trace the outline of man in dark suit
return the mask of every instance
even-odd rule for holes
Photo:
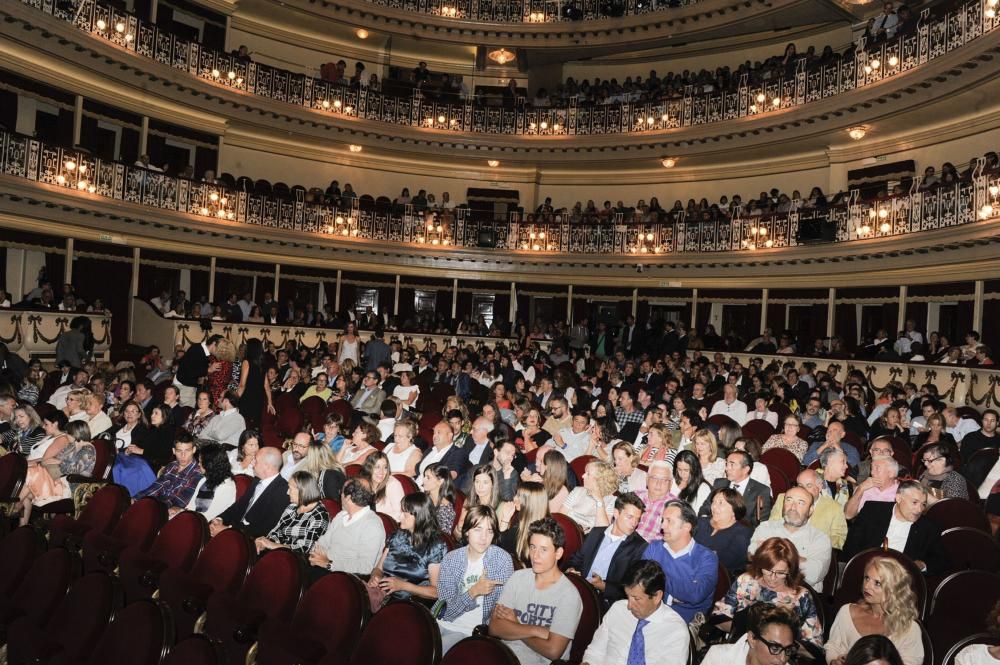
[[[448,468],[454,482],[459,476],[464,474],[468,465],[468,451],[453,443],[453,433],[449,424],[445,421],[440,421],[434,426],[432,442],[433,446],[426,451],[418,467],[418,482],[422,484],[422,476],[424,471],[430,464],[437,463]]]
[[[901,482],[894,501],[868,501],[848,527],[848,533],[841,556],[842,561],[847,561],[857,553],[870,548],[881,548],[886,542],[890,549],[900,551],[911,559],[923,572],[934,575],[943,572],[948,564],[947,555],[940,542],[941,528],[923,515],[927,505],[927,491],[916,479]]]
[[[262,447],[256,455],[254,467],[257,479],[242,497],[209,524],[210,533],[213,537],[227,528],[237,528],[254,539],[267,535],[276,524],[289,503],[287,482],[280,474],[282,463],[281,453],[273,447]]]
[[[384,342],[384,332],[381,327],[378,327],[373,334],[371,340],[365,345],[364,354],[365,367],[366,371],[375,371],[379,365],[385,362],[391,362],[391,348]]]
[[[612,524],[607,527],[595,527],[589,532],[581,547],[568,561],[569,567],[585,577],[598,591],[605,609],[615,602],[626,598],[623,583],[626,572],[633,562],[640,560],[648,543],[635,531],[645,507],[641,499],[632,491],[619,496],[616,500]]]
[[[197,390],[203,378],[207,376],[210,364],[209,357],[214,353],[217,343],[222,339],[222,335],[212,335],[206,341],[199,344],[193,344],[183,355],[177,365],[177,369],[174,380],[174,385],[178,387],[180,394],[180,403],[184,406],[195,407]]]
[[[770,489],[761,483],[749,477],[754,463],[752,457],[744,450],[733,450],[726,456],[725,471],[725,478],[721,478],[715,481],[713,489],[725,488],[729,487],[735,489],[743,496],[747,511],[746,519],[751,529],[755,529],[761,521],[769,518],[772,502]],[[711,509],[710,502],[705,501],[701,507],[700,515],[711,516]]]

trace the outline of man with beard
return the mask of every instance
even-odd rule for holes
[[[305,458],[313,439],[309,433],[299,432],[293,439],[290,450],[284,453],[282,462],[281,475],[287,480],[291,477]]]
[[[761,523],[753,533],[748,550],[751,555],[755,552],[760,544],[769,538],[776,537],[788,539],[795,545],[804,564],[802,568],[807,583],[819,592],[823,591],[823,582],[831,562],[832,548],[830,538],[820,530],[808,524],[814,509],[814,496],[802,487],[792,487],[785,493],[782,518],[769,520]]]

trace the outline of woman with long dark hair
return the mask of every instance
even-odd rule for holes
[[[203,474],[185,510],[200,512],[208,522],[218,516],[236,501],[236,486],[233,479],[230,461],[225,448],[220,444],[211,443],[201,446],[198,452],[198,462]]]
[[[691,505],[697,514],[705,500],[709,497],[712,488],[703,476],[700,463],[696,455],[688,449],[678,453],[674,459],[674,491],[681,500]]]
[[[439,463],[432,463],[425,468],[423,474],[423,489],[434,505],[440,531],[444,533],[450,533],[455,525],[456,515],[454,507],[455,499],[455,490],[449,468]]]
[[[242,362],[240,374],[240,381],[237,391],[239,398],[239,410],[249,428],[259,427],[263,410],[265,406],[270,414],[275,414],[271,396],[270,385],[266,380],[263,366],[264,360],[264,346],[260,339],[252,338],[246,341],[245,357]]]

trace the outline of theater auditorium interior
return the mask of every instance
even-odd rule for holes
[[[0,665],[1000,665],[1000,283],[1000,0],[2,0],[0,13]]]

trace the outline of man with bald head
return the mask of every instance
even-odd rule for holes
[[[471,484],[471,471],[476,465],[492,463],[494,453],[490,440],[490,435],[494,428],[494,424],[486,418],[478,417],[473,421],[470,436],[470,441],[463,446],[467,453],[467,464],[464,473],[459,474],[458,486],[468,497]]]
[[[824,451],[835,448],[843,451],[847,457],[848,465],[853,468],[858,466],[861,460],[858,450],[851,444],[843,440],[846,432],[843,424],[838,421],[831,421],[827,427],[824,440],[812,443],[801,461],[804,466],[809,466],[821,456]]]
[[[289,502],[287,481],[281,476],[282,458],[280,451],[272,447],[261,447],[256,454],[254,468],[256,479],[246,493],[218,517],[209,524],[210,533],[213,537],[227,528],[237,528],[252,538],[265,537],[276,524]]]
[[[783,513],[781,519],[771,519],[761,523],[754,532],[750,542],[748,551],[751,557],[763,541],[773,537],[789,539],[796,547],[803,565],[802,569],[806,582],[818,591],[823,591],[823,582],[829,568],[832,556],[832,547],[830,539],[826,534],[808,523],[814,511],[814,496],[802,487],[792,487],[785,494],[783,504]]]
[[[804,489],[812,495],[814,504],[808,524],[827,535],[833,548],[841,549],[846,539],[848,528],[843,508],[831,496],[821,493],[823,481],[815,469],[806,469],[799,473],[796,479],[797,487]],[[770,515],[770,520],[783,519],[785,493],[777,497]]]
[[[436,463],[448,467],[453,481],[460,475],[464,473],[469,463],[467,450],[454,445],[453,434],[450,425],[445,421],[440,421],[433,427],[432,446],[425,453],[418,466],[417,483],[422,485],[424,470],[430,465]]]

